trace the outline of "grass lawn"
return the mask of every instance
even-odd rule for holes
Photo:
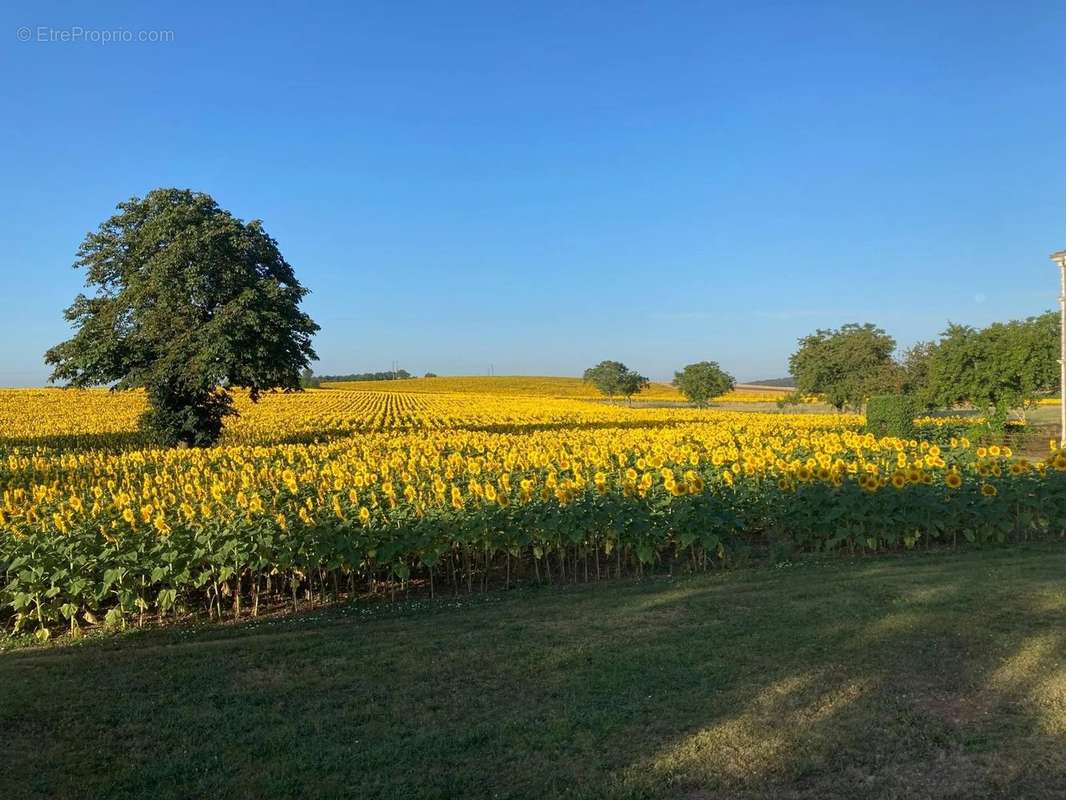
[[[0,652],[0,721],[4,737],[0,798],[333,798],[824,798],[1066,797],[1066,545],[1031,548],[792,565],[681,579],[492,593],[471,599],[364,609],[353,607],[259,624],[139,633],[47,649]]]

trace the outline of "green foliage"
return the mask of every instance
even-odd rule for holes
[[[749,382],[755,385],[775,387],[787,389],[791,389],[795,388],[795,380],[792,376],[783,378],[762,379],[751,381]]]
[[[629,398],[643,390],[649,383],[647,378],[630,369],[620,362],[607,360],[588,369],[584,372],[583,379],[596,387],[601,393],[610,398],[621,396]]]
[[[791,357],[789,363],[790,371],[796,379],[797,396],[819,395],[836,408],[858,407],[869,395],[897,390],[900,382],[899,368],[891,356],[896,346],[895,340],[883,330],[869,323],[862,325],[852,323],[837,329],[820,330],[799,340],[799,348]]]
[[[117,213],[84,239],[74,266],[86,271],[86,285],[94,289],[93,297],[80,294],[64,314],[75,329],[74,337],[48,350],[45,360],[54,367],[52,378],[78,387],[111,383],[116,388],[146,387],[153,408],[143,422],[165,443],[206,444],[218,437],[222,418],[232,411],[226,386],[247,386],[254,401],[262,390],[300,388],[300,372],[316,357],[310,340],[319,327],[298,307],[306,292],[258,219],[245,223],[219,207],[210,196],[185,190],[160,189],[119,204]]]
[[[673,383],[691,402],[700,407],[704,407],[712,399],[727,393],[735,387],[735,379],[729,374],[722,370],[717,362],[705,361],[687,365],[681,372],[676,372]]]
[[[307,366],[301,373],[300,384],[302,389],[315,388],[321,387],[321,379],[315,376],[311,368]]]
[[[320,376],[319,380],[323,382],[354,382],[373,381],[396,380],[404,380],[415,377],[405,369],[398,369],[395,370],[337,375],[328,375]]]
[[[358,504],[338,498],[339,515],[293,522],[283,530],[267,519],[249,523],[220,519],[199,526],[176,521],[168,535],[159,535],[149,524],[118,537],[101,536],[97,522],[72,520],[72,529],[61,535],[47,525],[27,525],[19,534],[0,537],[0,619],[12,620],[15,629],[39,629],[99,620],[116,627],[144,613],[163,615],[205,603],[220,617],[222,597],[230,599],[237,615],[242,604],[269,591],[325,597],[338,587],[417,578],[424,583],[448,575],[468,586],[473,571],[502,578],[514,569],[548,577],[555,568],[577,575],[576,560],[614,562],[631,575],[656,564],[718,562],[768,537],[786,549],[808,552],[903,550],[921,543],[994,543],[1060,535],[1066,522],[1066,474],[1055,460],[1044,472],[1029,468],[1016,476],[996,462],[992,473],[967,452],[947,455],[949,465],[960,465],[963,485],[954,489],[929,474],[899,489],[864,474],[857,480],[820,480],[806,468],[784,481],[723,480],[720,468],[708,463],[698,468],[699,491],[676,495],[659,482],[644,494],[599,490],[591,481],[564,501],[550,495],[524,503],[488,504],[456,510],[447,505],[394,511],[386,525],[358,523]],[[282,501],[303,507],[317,495],[317,487],[304,486]]]
[[[435,378],[439,376],[435,373],[431,372],[427,372],[424,374],[424,378]]]
[[[905,439],[912,439],[916,434],[913,419],[918,409],[916,401],[912,398],[904,395],[875,395],[868,399],[866,407],[866,425],[868,431],[879,437],[890,436]]]
[[[901,379],[901,391],[905,394],[914,399],[916,405],[922,409],[932,409],[935,405],[935,398],[931,390],[930,379],[930,364],[935,343],[931,342],[919,342],[905,350],[900,361]]]
[[[1059,391],[1059,316],[1051,311],[1040,316],[1004,323],[995,323],[983,329],[952,323],[931,350],[928,367],[928,392],[932,400],[943,407],[969,403],[983,412],[995,427],[1002,427],[1011,408],[1025,409],[1036,403],[1040,396]]]

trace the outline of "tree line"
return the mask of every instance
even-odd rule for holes
[[[896,340],[875,324],[848,324],[836,329],[821,329],[799,340],[799,349],[790,357],[789,368],[796,381],[795,399],[807,395],[818,395],[839,410],[861,407],[871,395],[894,394],[909,397],[918,408],[929,409],[968,405],[984,413],[994,424],[1004,422],[1012,409],[1026,410],[1059,390],[1060,318],[1054,311],[1024,319],[994,323],[984,328],[950,323],[938,340],[918,342],[897,356]]]
[[[352,383],[360,381],[405,381],[416,376],[404,369],[390,369],[383,372],[355,372],[344,375],[316,375],[308,367],[303,373],[304,387],[313,386],[319,386],[325,383]],[[432,377],[432,373],[426,373],[426,378]]]
[[[1026,411],[1059,390],[1060,317],[1056,312],[1048,312],[1025,319],[994,323],[984,328],[951,323],[937,340],[918,342],[897,355],[897,341],[874,323],[850,323],[835,329],[820,329],[800,339],[788,362],[795,389],[783,402],[794,403],[815,395],[838,410],[862,408],[871,396],[894,395],[907,398],[912,408],[923,410],[969,406],[983,413],[993,426],[1002,426],[1011,410]],[[734,389],[736,381],[715,362],[705,361],[688,365],[676,373],[672,383],[695,405],[702,406]],[[603,361],[585,371],[584,378],[608,398],[620,397],[630,400],[648,386],[649,380],[619,361]]]

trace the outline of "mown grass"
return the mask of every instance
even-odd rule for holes
[[[0,653],[0,721],[5,739],[0,794],[6,798],[358,797],[363,798],[886,798],[1063,797],[1066,787],[1066,546],[801,564],[681,579],[492,593],[470,600],[345,609],[259,624],[141,633],[61,647]]]

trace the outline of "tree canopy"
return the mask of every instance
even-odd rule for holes
[[[821,395],[837,409],[860,406],[869,395],[897,390],[900,382],[899,367],[893,359],[896,341],[882,329],[870,323],[861,324],[851,323],[836,329],[821,329],[799,340],[799,348],[791,357],[789,363],[790,371],[796,380],[796,390],[799,395]]]
[[[630,398],[647,386],[649,382],[647,378],[630,369],[620,362],[607,360],[601,362],[595,366],[585,370],[583,379],[593,385],[603,394],[609,398],[620,396]]]
[[[899,362],[900,372],[900,388],[902,393],[910,397],[918,407],[930,408],[937,404],[930,389],[930,364],[936,343],[929,341],[919,341],[903,352]]]
[[[1058,365],[1060,325],[1058,313],[1049,312],[1023,320],[992,324],[983,329],[951,323],[938,342],[930,349],[926,393],[938,405],[948,406],[964,403],[972,404],[996,419],[1004,420],[1010,408],[1028,408],[1041,397],[1059,389],[1059,369]]]
[[[301,373],[316,357],[310,341],[319,328],[298,306],[307,293],[258,219],[246,223],[224,210],[207,194],[177,189],[158,189],[119,204],[117,213],[87,235],[78,252],[74,268],[83,269],[91,295],[79,294],[64,314],[75,330],[73,337],[48,350],[44,360],[55,368],[51,379],[77,386],[109,384],[118,389],[145,387],[151,408],[142,421],[161,443],[204,445],[217,439],[223,418],[234,411],[228,387],[246,387],[254,400],[267,389],[300,389]]]
[[[706,406],[709,401],[730,391],[735,387],[735,379],[729,374],[722,370],[717,362],[704,361],[688,365],[675,374],[673,383],[691,402],[700,407]]]

